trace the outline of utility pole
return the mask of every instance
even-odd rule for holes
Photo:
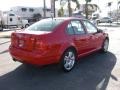
[[[57,0],[51,0],[51,13],[53,13],[53,16],[56,17],[56,13],[55,6],[55,1]]]
[[[44,14],[44,19],[46,16],[46,0],[42,1],[44,2],[44,6],[43,10]]]
[[[56,12],[55,7],[56,9],[55,4],[55,0],[54,1],[54,17],[56,17]]]
[[[108,2],[108,6],[110,9],[109,13],[110,11],[110,18],[111,16],[111,8],[112,2]]]
[[[88,8],[88,3],[92,1],[90,0],[85,0],[86,4],[85,2],[85,9],[86,19],[88,19],[88,11],[89,13]]]
[[[118,23],[118,15],[119,17],[118,12],[120,1],[117,0],[117,15],[116,13],[117,19],[117,25]]]
[[[70,0],[68,0],[68,6],[69,18],[71,15],[71,5]]]

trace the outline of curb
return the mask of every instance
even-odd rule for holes
[[[0,38],[10,38],[11,37],[11,33],[15,31],[10,31],[8,32],[1,32],[0,34]]]
[[[0,36],[0,38],[10,38],[12,36],[10,35],[3,35],[5,36]]]
[[[11,37],[11,33],[15,32],[21,29],[14,29],[16,30],[11,30],[0,32],[0,38],[10,38]]]

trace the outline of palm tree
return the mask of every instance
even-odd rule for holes
[[[62,6],[58,11],[58,15],[59,17],[63,17],[64,15],[64,10]]]
[[[120,1],[118,1],[118,6],[120,3]]]
[[[85,9],[86,19],[88,19],[88,3],[92,1],[90,0],[85,0],[86,4],[85,5]]]
[[[76,9],[80,9],[80,5],[78,0],[72,0],[75,4],[76,2]]]
[[[60,4],[62,2],[66,2],[64,4],[68,3],[68,8],[69,16],[73,15],[72,14],[71,1],[75,3],[76,3],[76,8],[78,8],[79,10],[80,6],[79,1],[77,0],[60,0]]]
[[[117,1],[117,23],[118,25],[118,20],[119,16],[118,12],[120,8],[120,1]]]

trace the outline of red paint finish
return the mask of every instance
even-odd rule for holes
[[[18,61],[36,65],[43,65],[55,63],[59,63],[60,61],[60,59],[65,50],[71,47],[73,47],[76,49],[78,57],[83,56],[97,50],[101,49],[103,42],[108,36],[107,34],[102,32],[97,33],[97,32],[93,34],[89,33],[87,33],[85,28],[84,29],[85,31],[86,33],[84,34],[72,34],[72,35],[67,32],[67,27],[69,23],[73,20],[77,20],[82,22],[82,19],[74,18],[70,18],[66,19],[60,18],[64,20],[59,24],[54,27],[52,31],[26,31],[16,32],[12,33],[11,38],[11,44],[9,48],[10,53],[12,57],[13,58]],[[84,27],[86,27],[83,24],[82,24]]]

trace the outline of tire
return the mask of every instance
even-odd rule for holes
[[[29,27],[29,24],[27,24],[26,23],[25,28]]]
[[[112,21],[108,21],[108,23],[112,23]]]
[[[103,43],[101,51],[104,53],[106,53],[108,51],[109,41],[108,39],[105,39]]]
[[[74,68],[76,61],[76,54],[74,50],[73,49],[69,49],[67,50],[66,50],[62,56],[61,60],[61,64],[60,64],[62,68],[65,72],[69,72],[70,71]]]

